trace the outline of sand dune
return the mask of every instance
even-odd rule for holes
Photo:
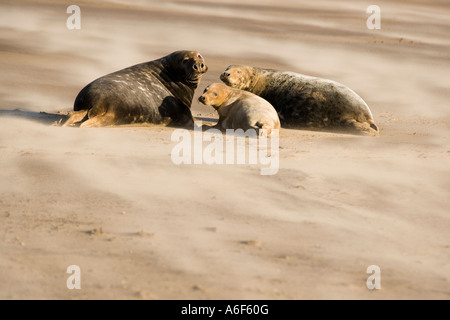
[[[66,27],[68,1],[1,1],[0,6],[0,181],[0,299],[11,299],[446,299],[450,299],[450,230],[449,203],[450,128],[448,70],[450,65],[449,6],[445,1],[378,1],[382,11],[382,30],[374,31],[366,29],[366,5],[356,1],[245,1],[141,1],[76,1],[82,9],[82,30],[70,31]],[[259,165],[174,165],[171,159],[173,128],[154,126],[91,129],[63,128],[49,125],[64,116],[40,114],[70,111],[76,95],[84,85],[100,76],[137,63],[152,60],[179,49],[196,49],[206,57],[210,70],[201,83],[197,96],[230,64],[239,63],[283,69],[328,78],[344,83],[360,94],[370,106],[382,131],[378,139],[339,134],[282,129],[280,144],[280,171],[275,176],[261,176]],[[82,290],[68,291],[66,268],[71,265],[81,266]],[[370,291],[366,286],[369,265],[379,265],[382,271],[382,290]],[[194,98],[193,113],[202,118],[218,118],[213,109],[200,105]]]

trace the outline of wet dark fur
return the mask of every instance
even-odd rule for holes
[[[89,110],[88,114],[83,121],[108,114],[112,115],[114,123],[105,123],[109,125],[140,123],[150,123],[159,124],[171,122],[176,125],[187,125],[193,118],[190,110],[195,90],[198,86],[202,75],[194,72],[187,74],[181,65],[186,52],[180,51],[160,59],[127,68],[100,78],[86,86],[78,95],[74,104],[74,111]],[[190,68],[196,62],[191,59],[188,63]]]

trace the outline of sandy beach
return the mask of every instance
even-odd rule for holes
[[[116,1],[0,0],[0,272],[0,299],[439,299],[450,300],[450,37],[450,4],[446,1],[375,1],[381,8],[381,30],[369,30],[366,25],[368,3],[354,0],[335,1],[233,0]],[[367,102],[382,133],[376,138],[324,132],[284,129],[280,132],[279,173],[268,176],[260,175],[260,165],[175,165],[170,155],[177,143],[171,140],[174,128],[151,125],[93,129],[65,128],[53,125],[72,109],[75,97],[85,85],[103,75],[183,49],[201,51],[209,67],[194,97],[193,114],[200,119],[218,119],[215,110],[196,101],[206,86],[219,81],[219,75],[232,63],[287,70],[338,81],[353,89]],[[66,8],[74,3],[81,8],[81,30],[68,30]],[[66,269],[72,265],[80,266],[82,290],[68,290]],[[367,289],[367,267],[375,265],[381,268],[381,290]]]

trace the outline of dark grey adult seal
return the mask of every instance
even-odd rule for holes
[[[193,118],[190,110],[195,90],[198,86],[203,74],[207,72],[208,68],[202,55],[195,51],[178,51],[157,60],[133,66],[105,76],[98,79],[86,86],[78,95],[74,104],[74,112],[64,126],[73,126],[81,122],[81,127],[99,127],[115,125],[142,123],[165,124],[171,123],[178,126],[184,126],[193,123]]]
[[[296,73],[276,70],[250,67],[250,66],[233,65],[227,68],[220,78],[226,84],[234,88],[249,91],[265,99],[274,106],[278,113],[283,127],[293,127],[347,131],[354,133],[368,135],[379,135],[379,129],[368,106],[362,98],[349,88],[337,82]]]

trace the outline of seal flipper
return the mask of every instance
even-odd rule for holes
[[[369,120],[368,123],[369,123],[371,128],[378,132],[379,132],[379,128],[378,127],[374,122],[373,120]]]
[[[107,113],[106,114],[98,116],[93,117],[86,121],[81,124],[80,128],[90,128],[103,127],[112,126],[116,124],[116,119],[113,113]]]
[[[82,123],[88,120],[88,110],[83,110],[79,111],[76,111],[72,113],[70,117],[63,125],[63,127],[72,127]]]
[[[258,137],[270,137],[272,132],[272,128],[269,126],[258,121],[255,125],[251,127],[251,128],[255,130]]]
[[[368,120],[368,121],[363,123],[359,122],[354,119],[350,120],[346,120],[345,125],[349,127],[351,130],[360,135],[373,136],[379,136],[379,134],[378,127],[374,124],[372,120]]]

